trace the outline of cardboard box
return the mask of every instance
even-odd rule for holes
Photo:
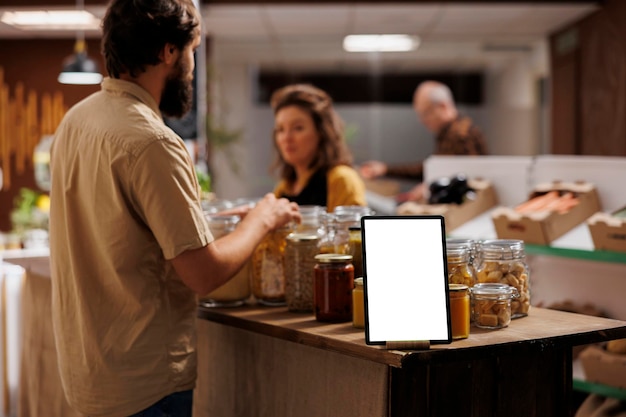
[[[626,218],[621,218],[615,217],[611,214],[602,212],[598,212],[588,219],[587,224],[596,250],[608,250],[622,252],[626,252]],[[623,208],[617,211],[625,210]]]
[[[590,382],[603,384],[624,389],[626,389],[626,355],[619,354],[608,352],[600,346],[593,345],[588,347],[580,353],[579,358],[585,373],[585,379]]]
[[[397,207],[397,214],[404,215],[444,215],[446,232],[453,230],[497,205],[497,198],[494,187],[489,181],[481,179],[468,179],[468,185],[476,191],[476,198],[473,200],[469,200],[460,205],[454,204],[422,204],[414,202],[407,202]]]
[[[557,181],[553,182],[536,185],[528,200],[553,190],[565,192],[572,192],[579,200],[578,204],[565,213],[561,214],[554,211],[545,211],[528,214],[520,214],[513,208],[499,207],[492,212],[492,218],[498,239],[520,239],[527,243],[546,245],[558,238],[586,220],[600,209],[600,204],[595,185],[585,182],[568,183]]]

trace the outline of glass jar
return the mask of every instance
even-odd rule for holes
[[[353,315],[353,327],[361,329],[365,327],[364,295],[364,289],[363,278],[359,277],[354,280],[354,288],[352,292]]]
[[[207,215],[213,215],[220,212],[234,207],[232,201],[228,200],[218,199],[212,200],[201,200],[201,206],[206,216]]]
[[[272,306],[285,306],[285,300],[284,254],[286,245],[286,238],[293,228],[289,225],[269,232],[257,247],[253,253],[251,260],[251,269],[252,293],[260,304]]]
[[[317,234],[292,233],[286,237],[285,259],[284,263],[285,273],[285,297],[288,310],[296,312],[313,312],[313,275],[315,263],[315,257],[318,253],[318,244],[319,238]]]
[[[471,287],[476,283],[476,275],[474,267],[471,261],[470,251],[468,247],[464,246],[451,245],[446,245],[448,281],[451,284],[462,284]]]
[[[335,209],[341,211],[335,213],[334,253],[343,254],[348,254],[353,256],[353,263],[355,270],[355,277],[363,276],[362,253],[362,248],[361,225],[360,220],[362,216],[373,213],[373,211],[367,207],[355,206],[340,206]],[[351,211],[346,209],[351,207]]]
[[[233,307],[243,305],[246,299],[250,297],[251,291],[250,287],[249,272],[249,261],[244,264],[241,270],[236,273],[234,277],[224,284],[206,295],[200,298],[200,304],[206,307]],[[208,215],[207,218],[210,230],[216,240],[232,232],[236,227],[240,220],[239,216],[230,216]]]
[[[512,302],[512,318],[522,317],[527,315],[530,307],[530,273],[526,260],[523,241],[517,240],[496,239],[492,240],[483,241],[480,246],[480,252],[479,256],[481,260],[477,273],[477,283],[497,283],[509,285],[515,287],[520,297]]]
[[[354,268],[352,264],[352,256],[339,254],[320,254],[315,257],[317,263],[314,268],[314,298],[315,316],[318,321],[331,322],[344,322],[352,320],[352,291],[354,287]]]
[[[475,270],[479,267],[479,261],[478,254],[480,250],[480,242],[476,240],[471,239],[455,238],[447,238],[446,241],[446,248],[457,247],[463,247],[468,249],[469,253],[470,262]]]
[[[324,206],[312,205],[300,205],[299,209],[301,216],[301,222],[297,226],[296,231],[299,233],[314,233],[320,235],[321,233],[321,216],[326,212],[326,208]]]
[[[336,225],[335,218],[334,214],[330,213],[320,213],[320,239],[318,245],[319,249],[319,253],[324,254],[331,253],[335,253],[334,241]]]
[[[471,299],[472,322],[479,328],[492,329],[497,329],[509,326],[512,316],[512,300],[519,296],[518,290],[510,285],[494,283],[479,283],[470,289]]]
[[[470,298],[467,285],[459,284],[449,284],[449,297],[450,313],[452,338],[455,340],[469,337],[470,329]]]

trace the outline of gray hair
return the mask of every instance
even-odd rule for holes
[[[436,82],[429,83],[430,88],[428,92],[428,97],[431,102],[437,104],[445,103],[448,104],[454,104],[453,96],[451,90],[444,84]]]

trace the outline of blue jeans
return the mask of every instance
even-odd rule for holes
[[[192,417],[193,390],[187,390],[189,391],[177,392],[165,397],[153,405],[129,417]]]

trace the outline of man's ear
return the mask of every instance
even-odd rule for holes
[[[162,50],[160,54],[161,61],[166,64],[170,65],[177,61],[179,51],[177,47],[170,43],[166,43]]]

